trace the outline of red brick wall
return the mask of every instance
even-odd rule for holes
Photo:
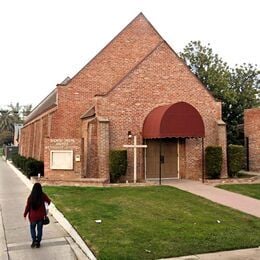
[[[106,118],[102,118],[98,117],[98,126],[97,130],[98,144],[98,156],[97,154],[98,160],[98,174],[99,178],[103,178],[108,180],[110,179],[109,175],[109,171],[108,167],[109,163],[109,151],[110,147],[109,136],[110,136],[109,129],[109,122]]]
[[[49,127],[49,121],[48,119],[49,115],[47,115],[42,118],[42,133],[41,137],[40,154],[40,160],[44,161],[44,139],[47,137],[49,137],[48,129]]]
[[[142,128],[145,119],[151,110],[160,105],[171,104],[182,101],[189,103],[197,109],[203,118],[206,133],[205,146],[218,144],[218,131],[216,121],[221,119],[221,106],[219,102],[216,102],[206,89],[171,50],[166,43],[162,43],[148,58],[133,71],[111,92],[107,95],[101,96],[97,99],[97,113],[110,119],[110,149],[117,149],[121,148],[128,142],[127,133],[129,130],[134,134],[141,137]],[[185,149],[186,153],[185,164],[185,176],[189,178],[198,178],[201,174],[202,169],[201,150],[201,139],[187,139]],[[140,173],[144,169],[139,169]],[[180,165],[184,165],[183,161]],[[132,172],[131,168],[128,172]]]
[[[75,156],[79,154],[82,160],[82,149],[81,151],[82,140],[80,139],[55,139],[45,138],[44,147],[45,147],[44,152],[44,170],[45,170],[44,174],[46,178],[51,179],[72,179],[81,178],[82,172],[82,170],[81,161],[77,162],[75,160]],[[73,170],[56,170],[50,169],[50,152],[53,150],[72,150],[73,152]]]
[[[32,130],[33,128],[33,139],[32,144],[33,142],[32,151],[32,157],[39,160],[40,158],[39,159],[40,150],[41,134],[42,131],[41,120],[37,120],[33,125]]]
[[[98,143],[97,136],[97,120],[95,120],[90,122],[89,121],[88,130],[87,128],[88,133],[87,144],[87,170],[86,174],[87,173],[86,177],[93,178],[98,177],[98,146],[97,141]]]
[[[20,154],[26,157],[32,157],[38,160],[44,161],[44,138],[49,136],[49,129],[51,122],[48,117],[51,117],[51,113],[49,114],[43,115],[38,118],[34,121],[24,126],[21,130],[20,150]]]
[[[244,127],[245,137],[248,137],[249,143],[249,170],[252,171],[256,171],[260,172],[260,108],[254,108],[250,109],[246,109],[244,112]]]
[[[20,150],[21,155],[25,156],[26,157],[30,157],[31,155],[33,144],[33,133],[32,129],[33,125],[27,125],[21,129],[21,135]]]

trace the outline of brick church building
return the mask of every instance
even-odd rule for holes
[[[178,178],[201,179],[204,166],[204,151],[207,146],[212,145],[222,146],[224,161],[223,159],[222,176],[226,175],[226,127],[221,118],[221,102],[217,101],[172,49],[141,13],[129,24],[85,66],[73,78],[67,78],[61,83],[39,104],[35,108],[27,118],[21,132],[20,147],[20,154],[44,161],[45,177],[54,180],[94,179],[109,182],[109,150],[124,149],[124,145],[133,144],[133,137],[137,139],[137,144],[146,144],[147,148],[137,148],[137,181],[162,178]],[[134,150],[128,147],[128,167],[125,180],[133,181]]]

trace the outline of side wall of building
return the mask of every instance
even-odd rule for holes
[[[50,135],[50,130],[52,122],[52,116],[54,112],[55,111],[51,111],[48,113],[43,114],[31,122],[24,126],[21,130],[21,135],[19,147],[19,153],[24,156],[26,157],[30,157],[43,161],[44,159],[44,138],[49,137]]]
[[[62,179],[77,179],[82,177],[82,162],[81,158],[83,157],[82,152],[82,139],[74,139],[76,138],[70,139],[57,139],[45,138],[44,143],[44,161],[45,177],[49,179],[59,180]],[[64,150],[68,151],[72,151],[72,161],[73,165],[72,170],[56,169],[52,169],[51,164],[50,166],[51,160],[51,152],[56,151],[64,151]],[[79,160],[75,159],[79,157]]]

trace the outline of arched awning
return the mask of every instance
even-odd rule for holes
[[[173,137],[177,138],[179,137],[186,138],[191,138],[204,137],[205,133],[204,124],[202,118],[197,110],[191,105],[185,102],[180,102],[170,105],[160,106],[154,109],[149,113],[144,122],[143,131],[143,138],[147,139],[158,138],[169,138]]]

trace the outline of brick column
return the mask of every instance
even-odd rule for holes
[[[110,180],[109,173],[109,120],[105,118],[98,118],[97,139],[98,145],[98,172],[99,178],[104,178],[109,181]]]
[[[221,175],[221,177],[227,177],[227,148],[226,125],[224,121],[220,120],[218,120],[217,123],[217,145],[221,146],[222,147],[223,159]]]
[[[249,152],[249,170],[252,171],[260,172],[260,120],[260,108],[253,108],[251,109],[246,109],[244,112],[244,129],[245,137],[247,137],[249,142],[249,148],[248,146]]]

